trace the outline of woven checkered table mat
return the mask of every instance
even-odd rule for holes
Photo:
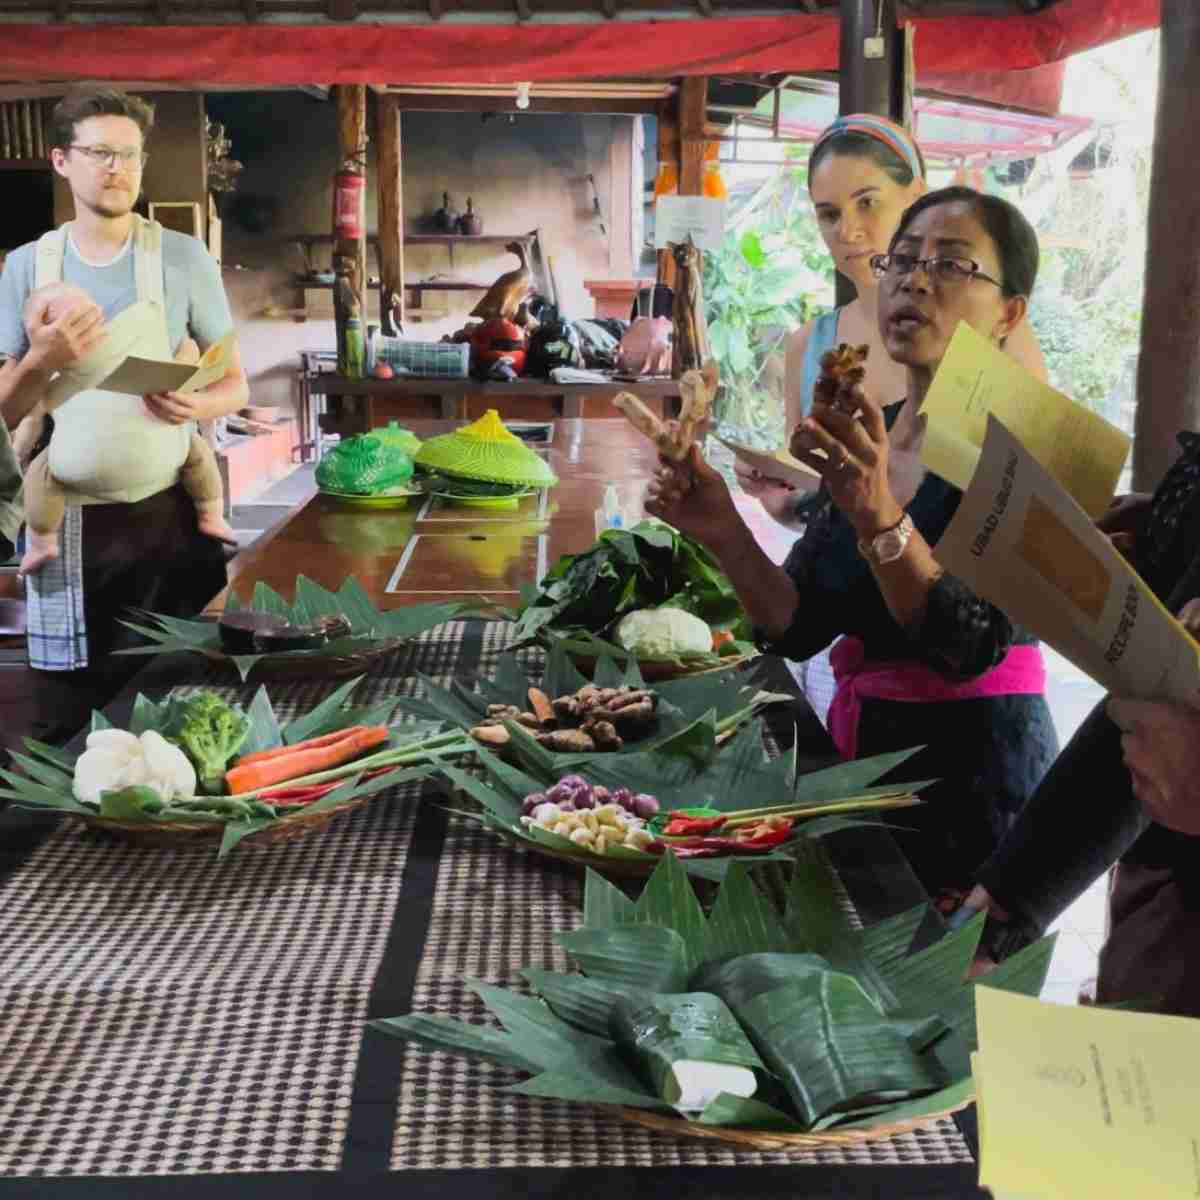
[[[220,863],[213,848],[174,850],[128,846],[59,827],[0,888],[0,1175],[131,1175],[339,1169],[369,997],[398,901],[421,785],[411,783],[386,793],[307,838],[270,849],[244,848]],[[446,681],[458,662],[463,626],[442,626],[394,657],[393,673],[367,678],[355,698],[368,702],[417,686],[414,669]],[[330,690],[331,684],[279,685],[269,688],[281,720],[306,712]],[[253,689],[221,687],[226,696],[248,702]]]
[[[419,787],[411,785],[386,794],[310,837],[272,850],[244,848],[220,863],[212,850],[162,850],[100,841],[65,826],[52,833],[0,885],[0,1176],[72,1177],[190,1175],[346,1170],[359,1113],[376,1111],[372,1067],[383,1065],[396,1118],[370,1126],[368,1154],[393,1171],[574,1166],[929,1165],[970,1163],[970,1154],[952,1121],[857,1148],[783,1155],[752,1152],[652,1133],[598,1109],[508,1095],[512,1072],[406,1046],[365,1030],[368,1017],[420,1010],[488,1020],[464,981],[468,976],[514,987],[523,966],[565,967],[553,935],[578,925],[582,882],[577,870],[517,851],[468,821],[418,803]],[[417,672],[441,682],[490,672],[509,643],[511,625],[454,623],[434,629],[377,667],[359,687],[357,702],[418,690]],[[426,910],[430,918],[409,994],[381,1013],[372,987],[399,964],[387,945],[417,946]],[[271,685],[272,700],[282,720],[307,711],[333,688],[331,683]],[[207,685],[246,702],[255,689],[230,687],[216,674]],[[539,651],[522,651],[521,660],[534,678],[542,669]],[[415,867],[418,885],[410,898],[405,872]]]

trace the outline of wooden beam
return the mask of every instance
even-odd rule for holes
[[[1195,114],[1200,104],[1200,12],[1191,0],[1163,0],[1157,108],[1148,216],[1147,265],[1138,368],[1132,484],[1136,490],[1153,491],[1178,453],[1177,432],[1200,430],[1200,168],[1193,155],[1180,152],[1195,136]]]
[[[867,112],[900,121],[902,115],[897,83],[902,66],[898,61],[898,34],[895,0],[843,0],[840,10],[841,17],[839,63],[840,84],[839,97],[839,113]],[[877,31],[883,42],[883,55],[868,58],[868,42],[876,37]]]
[[[339,372],[353,377],[361,375],[364,369],[365,323],[366,237],[350,238],[339,237],[335,222],[334,230],[333,259],[335,277],[334,302]],[[352,84],[336,86],[339,174],[365,175],[366,151],[366,85]]]
[[[677,181],[681,175],[681,151],[679,117],[680,98],[678,93],[672,98],[660,102],[657,114],[657,158],[659,163],[673,169]],[[669,250],[661,249],[656,254],[657,265],[656,278],[657,282],[673,287],[675,278],[675,263]]]
[[[382,95],[377,98],[377,125],[378,250],[381,282],[380,301],[380,324],[384,335],[393,336],[404,328],[405,316],[402,163],[402,124],[397,95]]]
[[[681,146],[680,153],[679,195],[701,195],[703,190],[704,154],[704,139],[706,122],[708,79],[702,76],[688,76],[683,79],[679,94],[679,133]]]
[[[480,95],[420,94],[401,93],[397,95],[402,111],[477,112],[522,112],[527,115],[536,113],[553,114],[610,115],[655,115],[661,100],[646,97],[546,97],[537,95],[536,89],[531,93],[529,107],[523,111],[515,108],[515,87],[511,96]]]
[[[839,92],[839,112],[843,115],[851,113],[872,113],[902,122],[904,106],[903,95],[904,65],[896,19],[896,0],[843,0],[840,7]],[[853,284],[841,273],[836,276],[835,292],[836,304],[843,306],[853,300],[856,294]],[[868,58],[868,46],[877,36],[882,39],[882,56]]]

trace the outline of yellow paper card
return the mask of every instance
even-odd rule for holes
[[[1094,1008],[1056,1005],[982,986],[975,991],[980,1052],[973,1066],[980,1110],[981,1184],[1000,1196],[1025,1196],[1053,1200],[1130,1200],[1153,1200],[1200,1195],[1200,1107],[1196,1103],[1196,1081],[1200,1068],[1200,1021]]]
[[[1111,501],[1132,442],[1114,426],[1041,381],[965,323],[960,323],[921,409],[928,422],[921,457],[929,469],[965,491],[975,470],[986,432],[988,413],[994,414],[1093,519],[1101,515]]]

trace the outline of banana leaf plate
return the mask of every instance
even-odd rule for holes
[[[275,806],[275,815],[240,819],[198,815],[189,819],[160,819],[113,793],[105,793],[99,811],[75,799],[73,786],[75,754],[26,738],[26,753],[12,752],[12,758],[20,770],[0,770],[0,796],[24,807],[58,811],[92,829],[135,844],[172,847],[211,846],[223,857],[240,844],[263,847],[288,842],[321,829],[338,816],[363,805],[380,792],[409,781],[430,776],[443,757],[472,752],[473,746],[461,737],[431,734],[427,726],[416,725],[409,736],[396,729],[383,749],[370,755],[373,760],[385,756],[388,761],[368,764],[314,802],[297,809]],[[394,698],[368,706],[346,706],[361,678],[344,684],[304,716],[281,726],[265,689],[260,687],[246,710],[252,729],[239,753],[249,753],[295,743],[356,724],[386,724],[397,706]],[[165,731],[174,719],[174,702],[170,697],[157,703],[141,695],[137,696],[128,729],[137,736],[148,730]],[[102,713],[93,712],[92,731],[112,727]]]
[[[534,995],[468,981],[498,1024],[473,1024],[425,1012],[370,1022],[373,1029],[429,1050],[453,1053],[514,1069],[525,1076],[506,1090],[522,1095],[616,1109],[624,1118],[669,1134],[713,1138],[759,1149],[796,1151],[876,1140],[926,1125],[970,1103],[973,1093],[970,1057],[979,1046],[975,1024],[975,984],[967,978],[982,933],[983,914],[918,952],[911,948],[930,907],[925,904],[862,929],[841,899],[837,880],[823,855],[809,854],[794,863],[781,910],[774,906],[741,863],[730,870],[706,912],[678,861],[665,856],[636,901],[594,872],[587,873],[582,926],[555,938],[579,970],[553,971],[534,964],[519,972]],[[737,1095],[722,1089],[677,1108],[672,1065],[680,1060],[742,1064],[753,1085]],[[1055,947],[1052,936],[1025,948],[988,974],[985,985],[1036,997],[1042,988]],[[717,1023],[652,1024],[624,1017],[675,1006],[723,1014]]]
[[[217,622],[188,620],[145,611],[134,612],[136,619],[121,622],[147,639],[149,645],[122,650],[118,654],[143,655],[188,651],[231,666],[245,682],[252,675],[257,681],[301,678],[341,678],[361,673],[373,662],[399,648],[406,641],[431,628],[464,615],[488,615],[476,601],[455,601],[406,605],[384,611],[377,608],[355,578],[347,578],[335,593],[302,575],[297,578],[292,602],[259,581],[247,606],[250,611],[271,613],[297,624],[305,624],[319,617],[338,616],[350,622],[351,634],[314,649],[258,654],[230,654],[223,649]],[[231,590],[226,601],[226,612],[244,607]]]
[[[823,771],[798,775],[795,754],[767,758],[759,713],[766,705],[793,697],[760,691],[751,678],[705,675],[658,683],[657,726],[653,733],[615,753],[563,754],[544,747],[520,724],[505,722],[510,739],[502,757],[482,745],[476,750],[477,772],[446,764],[439,768],[457,806],[467,796],[477,807],[464,813],[511,843],[536,855],[590,868],[615,878],[648,877],[662,859],[659,855],[618,845],[602,856],[582,849],[565,837],[521,823],[522,804],[527,794],[545,791],[566,774],[580,774],[591,784],[653,794],[664,810],[704,806],[732,814],[776,805],[799,810],[792,840],[776,851],[686,860],[687,872],[699,878],[720,879],[733,861],[762,862],[789,858],[797,838],[818,837],[852,826],[877,823],[872,813],[908,806],[927,781],[877,786],[875,782],[916,752],[915,748],[836,765]],[[493,677],[477,680],[477,692],[456,681],[447,689],[424,677],[423,695],[397,699],[400,711],[467,732],[482,721],[490,704],[525,706],[530,680],[515,653],[500,657]],[[586,683],[561,644],[552,645],[539,686],[550,697],[568,696]],[[595,682],[601,686],[643,685],[636,663],[620,666],[605,657],[598,662]]]

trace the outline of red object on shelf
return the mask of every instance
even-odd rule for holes
[[[526,357],[526,339],[524,331],[513,322],[502,318],[494,318],[482,323],[471,331],[470,341],[473,364],[490,365],[503,359],[507,359],[518,374],[524,369]]]
[[[333,223],[335,235],[343,239],[357,239],[365,237],[365,206],[366,180],[365,175],[344,171],[335,175],[333,197]]]

